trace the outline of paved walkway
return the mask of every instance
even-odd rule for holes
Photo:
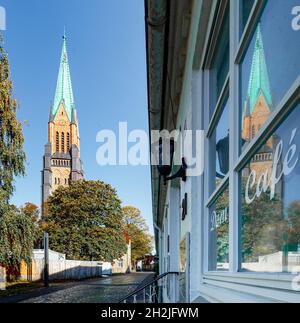
[[[109,277],[105,277],[98,279],[94,279],[68,284],[62,287],[61,290],[51,290],[51,286],[48,292],[44,289],[45,294],[37,296],[33,296],[33,294],[23,295],[22,299],[10,298],[12,300],[6,299],[5,302],[36,303],[117,303],[119,299],[120,299],[136,289],[149,275],[151,273],[131,273],[133,274],[121,275],[116,275]]]

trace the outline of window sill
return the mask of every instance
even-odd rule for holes
[[[203,275],[203,283],[205,286],[209,286],[219,287],[253,295],[259,297],[264,297],[275,301],[286,302],[300,302],[300,292],[294,291],[292,288],[292,281],[298,275],[279,273],[245,273],[241,272],[237,273],[227,272],[208,272]]]

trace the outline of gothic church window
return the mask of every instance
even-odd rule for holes
[[[70,149],[70,133],[67,133],[67,151],[71,150]]]
[[[65,146],[64,148],[65,144],[65,135],[63,132],[61,135],[61,150],[63,154],[65,151]]]
[[[56,152],[59,152],[59,132],[56,132]]]
[[[255,136],[255,127],[253,124],[251,131],[251,138],[253,139]]]

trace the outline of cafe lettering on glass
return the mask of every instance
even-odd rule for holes
[[[268,170],[264,171],[257,179],[257,174],[256,170],[252,170],[249,176],[246,184],[245,195],[245,200],[248,205],[252,203],[255,199],[260,197],[263,192],[266,193],[270,188],[270,200],[274,200],[276,186],[281,180],[283,176],[287,176],[290,175],[297,165],[299,160],[299,156],[297,150],[297,146],[294,142],[295,137],[298,130],[296,127],[292,131],[289,143],[289,147],[285,156],[283,156],[284,144],[282,140],[277,144],[274,155],[272,168],[270,175]],[[254,189],[255,193],[251,198],[250,189]],[[279,170],[280,166],[283,169]]]
[[[229,208],[227,207],[221,210],[213,211],[211,214],[211,227],[210,232],[214,231],[218,228],[227,223],[229,218]]]

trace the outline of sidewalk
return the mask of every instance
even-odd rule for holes
[[[27,293],[5,297],[0,297],[0,303],[116,303],[123,297],[137,288],[151,273],[131,273],[133,274],[121,275],[115,275],[108,277],[86,280],[78,282],[73,282],[56,284],[51,284],[48,289],[41,287]]]

